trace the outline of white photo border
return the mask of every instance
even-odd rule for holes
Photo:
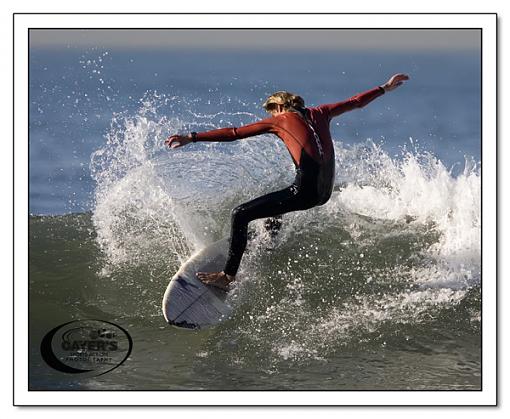
[[[29,123],[28,104],[28,33],[30,28],[68,29],[79,28],[100,29],[173,28],[212,28],[225,29],[232,28],[232,14],[193,13],[184,14],[13,14],[14,106],[14,278],[14,368],[13,373],[14,405],[226,405],[225,400],[230,405],[354,405],[358,406],[493,405],[497,403],[497,220],[496,194],[497,166],[497,15],[493,13],[479,14],[316,14],[296,13],[289,19],[282,19],[286,14],[235,14],[235,28],[283,28],[304,29],[308,28],[367,29],[482,29],[482,245],[482,391],[218,391],[198,391],[178,391],[179,398],[170,398],[167,391],[52,391],[28,391],[28,283],[28,127]]]

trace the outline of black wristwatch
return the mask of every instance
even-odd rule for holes
[[[192,142],[196,142],[197,140],[197,134],[196,132],[192,132],[190,133]]]

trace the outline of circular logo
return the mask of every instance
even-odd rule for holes
[[[120,366],[130,355],[133,344],[131,337],[125,329],[113,323],[100,320],[89,319],[71,321],[58,326],[48,332],[44,337],[41,343],[41,355],[45,362],[52,368],[58,371],[71,374],[101,375],[111,371]]]

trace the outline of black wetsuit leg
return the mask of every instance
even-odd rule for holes
[[[249,222],[261,218],[275,217],[288,212],[308,209],[325,203],[330,197],[334,180],[334,160],[320,165],[303,152],[300,161],[300,165],[297,169],[296,179],[292,185],[282,190],[270,193],[236,207],[232,212],[232,219],[231,236],[229,252],[224,272],[229,275],[235,276],[239,267],[242,256],[246,248]]]
[[[289,187],[260,197],[236,207],[232,212],[232,222],[230,248],[227,262],[224,271],[226,273],[233,276],[237,273],[247,242],[248,223],[254,220],[262,218],[273,217],[287,212],[308,209],[316,205],[316,202],[305,199],[299,193],[294,184]]]

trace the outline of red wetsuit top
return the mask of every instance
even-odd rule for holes
[[[295,164],[299,167],[303,151],[319,164],[329,161],[334,157],[334,150],[329,127],[331,119],[343,113],[354,109],[363,107],[384,93],[384,88],[377,87],[354,96],[342,102],[321,105],[316,107],[306,108],[308,122],[298,112],[288,112],[240,127],[222,128],[196,134],[196,141],[232,141],[267,133],[275,134],[282,139],[290,153]]]

